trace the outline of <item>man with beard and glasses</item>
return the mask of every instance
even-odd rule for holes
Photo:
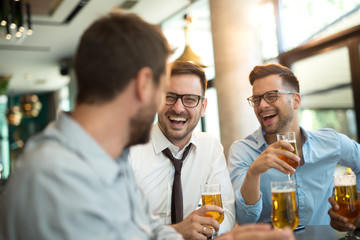
[[[234,204],[234,196],[222,146],[216,138],[210,134],[194,131],[199,121],[200,117],[204,116],[207,103],[205,96],[207,81],[204,71],[201,67],[189,62],[174,62],[172,66],[170,84],[166,89],[165,103],[158,113],[158,121],[153,127],[149,143],[143,146],[137,146],[130,149],[130,163],[134,171],[136,179],[146,195],[155,214],[160,216],[165,224],[170,224],[186,239],[197,239],[198,237],[211,236],[212,232],[210,225],[218,232],[219,224],[214,219],[202,216],[207,212],[205,207],[197,209],[201,196],[200,185],[207,183],[216,183],[221,184],[221,189],[223,209],[219,208],[214,211],[226,213],[224,220],[220,227],[219,235],[233,229],[235,223]],[[170,154],[179,160],[184,156],[181,172],[182,203],[179,211],[174,206],[179,197],[173,200],[173,186],[176,169],[164,150],[169,149]]]
[[[235,194],[236,204],[236,219],[239,224],[254,222],[270,222],[272,205],[270,181],[284,181],[288,179],[287,173],[292,173],[297,185],[297,200],[301,225],[329,225],[330,219],[327,210],[331,207],[327,200],[333,193],[333,177],[336,166],[340,164],[352,168],[360,181],[360,145],[346,136],[331,129],[323,129],[316,131],[308,131],[301,127],[298,120],[298,112],[301,102],[301,97],[299,91],[299,82],[291,70],[281,65],[273,64],[255,66],[249,76],[250,83],[253,87],[253,95],[247,99],[253,108],[261,127],[243,140],[235,141],[232,145],[229,152],[229,170]],[[298,156],[290,152],[293,148],[287,141],[277,141],[276,134],[280,132],[295,132],[298,152]],[[300,164],[296,170],[279,158],[279,156],[285,156]]]

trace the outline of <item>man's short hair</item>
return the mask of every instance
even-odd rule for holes
[[[172,63],[171,72],[171,76],[176,75],[189,74],[193,74],[199,77],[200,79],[202,90],[202,94],[204,97],[207,87],[207,81],[204,69],[201,67],[193,63],[185,61],[176,61]]]
[[[249,73],[249,78],[251,85],[258,79],[266,77],[270,75],[279,75],[282,79],[284,84],[289,86],[294,90],[299,93],[300,91],[299,82],[297,78],[292,71],[288,68],[282,65],[278,64],[268,64],[266,65],[259,65],[255,66],[253,70]]]
[[[84,33],[80,41],[75,60],[75,71],[77,76],[78,88],[77,103],[103,103],[111,100],[126,87],[142,67],[148,67],[152,69],[154,83],[158,85],[161,74],[165,73],[166,62],[171,52],[167,41],[161,32],[158,26],[153,25],[146,22],[136,15],[121,13],[119,10],[103,17],[93,23]]]

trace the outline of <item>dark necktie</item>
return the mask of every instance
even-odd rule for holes
[[[175,170],[173,185],[172,191],[171,210],[171,216],[172,224],[174,224],[182,221],[183,219],[183,199],[181,181],[181,171],[182,165],[184,160],[188,154],[191,146],[191,142],[186,148],[181,159],[177,159],[173,157],[170,150],[167,148],[162,151],[166,157],[167,156],[170,159],[174,166]]]

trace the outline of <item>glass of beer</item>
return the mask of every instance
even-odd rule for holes
[[[271,182],[272,204],[272,223],[275,228],[282,229],[288,226],[293,229],[297,227],[299,223],[299,217],[296,198],[296,185],[294,181],[281,181],[277,182]]]
[[[289,142],[293,147],[294,149],[295,150],[291,152],[298,156],[298,154],[296,142],[296,137],[295,132],[283,132],[281,133],[277,133],[277,141],[281,140]],[[284,156],[279,156],[279,160],[280,159],[284,161],[295,169],[299,166],[299,162],[292,160]],[[290,182],[292,173],[289,173],[288,175],[288,179]],[[283,149],[282,147],[279,149]]]
[[[218,206],[222,208],[221,190],[220,185],[221,184],[203,184],[205,185],[201,185],[201,193],[202,205],[214,205]],[[218,221],[219,225],[223,222],[224,218],[224,213],[212,212],[208,212],[204,214],[204,216],[211,217]]]
[[[335,199],[339,206],[339,211],[335,211],[340,215],[347,218],[349,223],[354,223],[355,219],[359,214],[360,210],[359,199],[358,201],[356,182],[356,175],[352,174],[347,175],[333,176],[334,181],[335,191],[334,190],[335,195]],[[353,231],[348,231],[347,235],[340,239],[344,240],[349,239],[360,239],[354,235]]]

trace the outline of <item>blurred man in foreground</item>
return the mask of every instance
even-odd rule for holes
[[[209,217],[202,217],[207,212],[202,209],[196,210],[201,198],[200,185],[207,183],[221,184],[221,194],[223,209],[220,213],[225,215],[224,219],[220,226],[219,235],[229,231],[234,227],[235,220],[234,203],[234,196],[225,158],[223,152],[223,147],[215,137],[208,133],[193,131],[201,118],[205,113],[207,102],[205,96],[207,81],[204,70],[200,67],[190,62],[174,62],[172,65],[170,83],[166,90],[165,103],[158,112],[158,121],[153,127],[149,143],[131,148],[130,153],[130,163],[140,186],[149,200],[155,214],[160,216],[165,224],[170,224],[187,239],[193,239],[203,235],[210,237],[212,233],[211,225],[218,232],[220,223]],[[181,172],[181,180],[182,194],[175,197],[174,191],[176,170],[168,155],[163,152],[168,148],[171,156],[177,158],[182,165]],[[180,200],[181,209],[176,209],[174,205]],[[177,214],[181,214],[180,219]]]
[[[163,225],[161,221],[152,217],[148,203],[135,182],[132,171],[126,160],[128,153],[127,146],[148,141],[150,128],[157,110],[162,100],[162,93],[166,84],[166,64],[170,51],[167,42],[157,27],[146,23],[137,16],[113,13],[98,20],[88,28],[82,37],[76,54],[75,67],[78,83],[77,104],[72,113],[61,113],[58,120],[28,142],[19,166],[12,175],[4,195],[5,201],[1,210],[1,232],[7,240],[18,239],[146,239],[182,238],[171,228]]]
[[[148,203],[137,184],[127,160],[129,146],[147,142],[154,116],[160,104],[167,77],[166,62],[170,53],[167,42],[156,27],[145,22],[135,15],[128,14],[112,13],[92,24],[83,35],[76,56],[75,67],[78,83],[77,105],[72,113],[61,113],[59,119],[47,127],[44,131],[27,142],[24,152],[4,194],[1,198],[0,221],[0,239],[13,240],[72,239],[76,240],[85,239],[183,239],[173,228],[161,224],[160,220],[152,216]],[[267,229],[257,230],[263,226],[256,226],[254,230],[246,230],[255,226],[247,226],[235,230],[226,236],[230,239],[238,239],[245,235],[247,240],[256,235],[260,239],[280,239],[281,235],[287,239],[294,239],[290,231],[279,232]],[[206,210],[212,210],[211,206]]]

